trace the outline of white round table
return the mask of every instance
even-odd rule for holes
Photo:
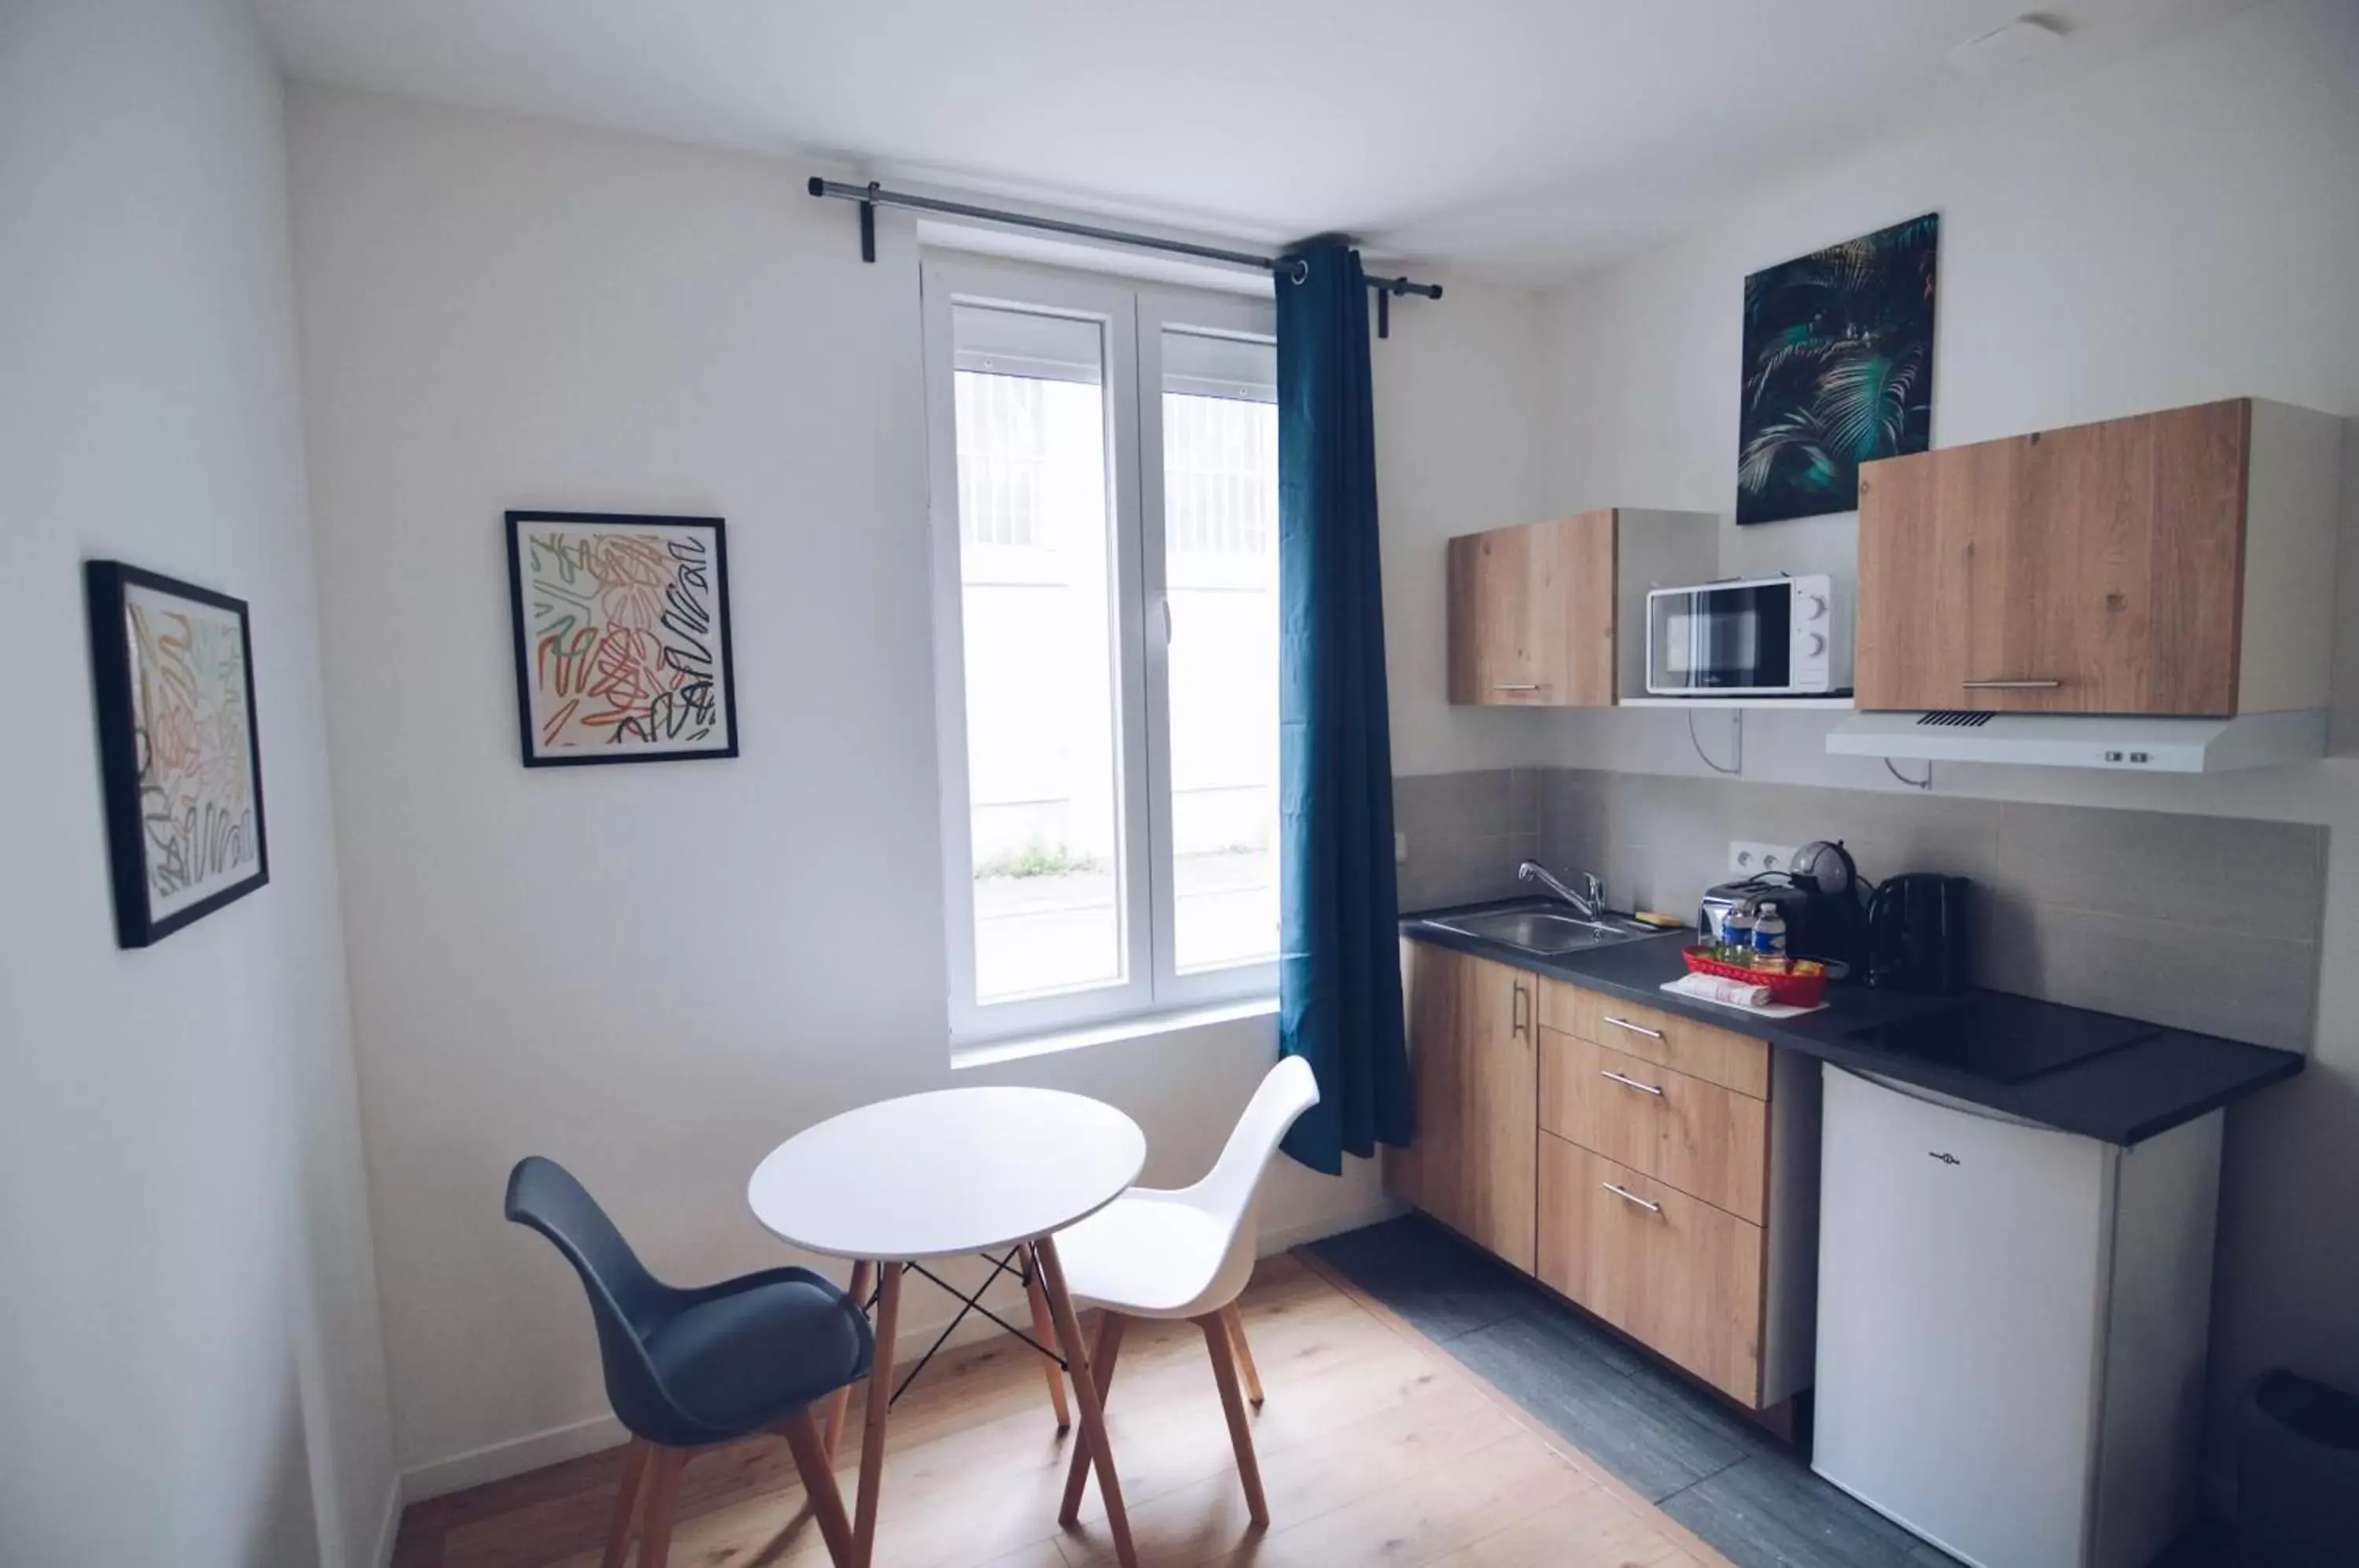
[[[1050,1235],[1110,1203],[1136,1181],[1145,1160],[1145,1137],[1131,1117],[1100,1102],[1056,1090],[977,1086],[928,1093],[872,1104],[820,1123],[777,1146],[748,1181],[748,1203],[765,1228],[799,1248],[853,1261],[852,1295],[864,1298],[873,1269],[876,1290],[875,1348],[869,1379],[853,1536],[853,1568],[867,1568],[873,1552],[901,1283],[906,1268],[931,1258],[1008,1249],[1020,1254],[1037,1334],[1046,1340],[1052,1324],[1082,1407],[1082,1441],[1094,1461],[1119,1563],[1134,1568],[1136,1559],[1104,1426],[1102,1381],[1093,1373]],[[842,1424],[848,1389],[830,1401],[824,1441],[832,1455]],[[1063,1387],[1051,1362],[1047,1373],[1060,1427],[1066,1423]]]

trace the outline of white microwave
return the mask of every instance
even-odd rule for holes
[[[1821,695],[1848,691],[1852,679],[1851,617],[1828,575],[1781,576],[1651,589],[1647,597],[1647,691],[1653,695]]]

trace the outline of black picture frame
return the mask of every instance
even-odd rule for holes
[[[1858,468],[1864,463],[1927,451],[1931,435],[1940,214],[1934,211],[1757,271],[1745,278],[1742,382],[1736,461],[1735,522],[1744,527],[1857,510]]]
[[[269,867],[249,606],[243,600],[116,561],[84,562],[102,788],[118,946],[143,949],[267,885]],[[171,820],[152,811],[158,789],[143,775],[152,750],[143,740],[130,623],[129,597],[136,589],[234,615],[237,623],[255,870],[206,896],[158,914],[152,896],[157,874],[149,855],[156,839],[150,829]]]
[[[551,510],[508,510],[505,515],[520,758],[527,768],[734,758],[739,753],[733,642],[729,610],[726,528],[722,517]],[[527,535],[533,525],[629,533],[709,534],[711,573],[711,644],[702,653],[715,660],[718,691],[709,709],[721,732],[715,745],[686,746],[631,732],[634,724],[655,722],[626,719],[610,722],[615,738],[598,746],[553,748],[546,743],[543,722],[536,715],[536,605],[527,602]],[[666,659],[696,657],[697,638],[705,629],[693,625],[694,602],[682,603],[668,589],[661,621],[667,634],[679,639],[667,649]],[[675,619],[685,612],[691,617],[685,624]]]

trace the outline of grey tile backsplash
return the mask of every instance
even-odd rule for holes
[[[1726,877],[1727,844],[1734,837],[1794,844],[1822,837],[1843,839],[1870,880],[1904,870],[1936,870],[1972,877],[1977,886],[1977,973],[1986,985],[2285,1048],[2308,1051],[2313,1030],[2324,909],[2328,829],[2315,824],[1567,768],[1514,768],[1396,779],[1395,825],[1408,837],[1408,859],[1398,868],[1402,908],[1411,909],[1514,894],[1516,862],[1535,856],[1557,870],[1596,870],[1615,906],[1658,909],[1692,920],[1701,889]]]
[[[1516,890],[1515,869],[1522,859],[1539,857],[1538,768],[1502,768],[1447,774],[1402,777],[1394,779],[1394,826],[1408,838],[1408,858],[1397,867],[1401,908],[1413,909],[1500,897]]]

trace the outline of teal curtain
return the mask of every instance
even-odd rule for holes
[[[1294,253],[1301,280],[1282,267],[1277,275],[1281,639],[1280,662],[1282,889],[1280,983],[1281,1050],[1310,1061],[1322,1097],[1289,1131],[1283,1147],[1306,1166],[1339,1174],[1343,1152],[1370,1157],[1378,1140],[1405,1146],[1411,1132],[1411,1105],[1403,1032],[1366,290],[1359,254],[1340,244],[1315,242]]]

